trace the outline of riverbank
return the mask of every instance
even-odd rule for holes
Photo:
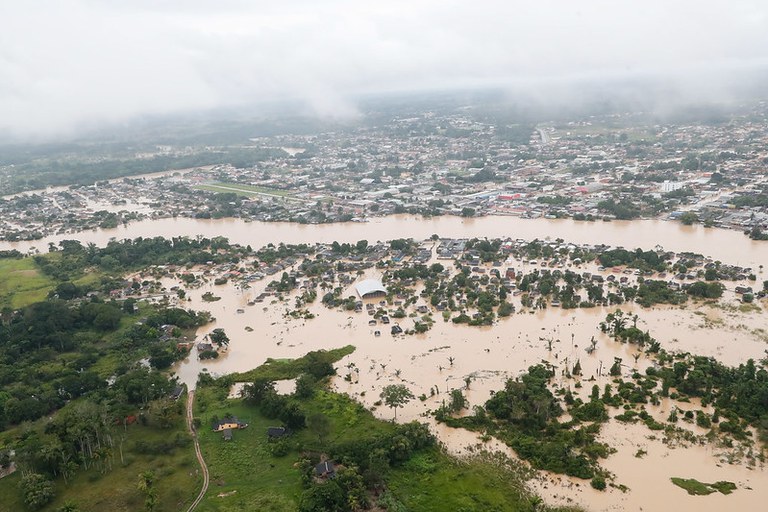
[[[659,220],[645,220],[602,222],[583,222],[570,219],[526,219],[508,216],[469,218],[446,216],[427,218],[408,215],[394,215],[373,219],[367,223],[303,224],[276,222],[247,222],[237,219],[197,219],[181,218],[149,219],[110,229],[98,229],[85,232],[50,236],[34,241],[14,242],[0,241],[0,250],[16,249],[22,252],[47,252],[49,244],[57,244],[62,240],[75,239],[84,244],[92,243],[103,247],[112,239],[132,239],[138,237],[226,237],[233,243],[255,247],[281,243],[290,244],[324,242],[355,242],[362,239],[371,241],[401,238],[427,239],[434,234],[444,237],[459,238],[482,238],[561,239],[578,244],[603,244],[619,247],[652,249],[657,246],[677,252],[688,251],[703,254],[730,264],[756,267],[768,261],[768,243],[751,240],[739,232],[705,227],[699,225],[687,226],[677,223]]]

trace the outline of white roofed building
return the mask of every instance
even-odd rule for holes
[[[371,298],[384,297],[387,293],[386,289],[379,279],[367,279],[360,282],[355,285],[356,290],[361,299],[367,299]]]

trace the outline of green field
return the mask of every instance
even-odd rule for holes
[[[264,364],[250,371],[230,374],[225,378],[230,382],[242,382],[251,383],[258,379],[273,380],[278,380],[295,378],[304,371],[305,362],[305,358],[293,359],[275,359],[269,358]],[[352,344],[340,348],[323,351],[324,355],[323,359],[331,362],[335,362],[354,352],[355,348]]]
[[[299,447],[320,450],[318,439],[305,428],[291,436],[291,448],[285,456],[277,457],[271,455],[270,446],[266,433],[268,427],[281,425],[279,420],[265,418],[255,407],[248,406],[241,400],[225,399],[221,388],[202,388],[197,391],[196,412],[203,424],[199,438],[202,451],[211,475],[211,486],[199,510],[204,511],[243,510],[295,511],[302,491],[300,473],[294,466],[300,455]],[[306,413],[323,412],[329,419],[332,425],[329,439],[358,438],[392,430],[392,424],[375,420],[365,408],[344,396],[326,392],[318,392],[314,398],[301,404]],[[225,442],[220,433],[213,432],[209,427],[211,418],[220,417],[233,414],[249,425],[247,429],[234,431],[233,440]]]
[[[0,259],[0,308],[9,307],[13,309],[21,308],[33,303],[44,300],[54,287],[54,281],[40,272],[31,258],[23,258],[19,259]]]
[[[626,134],[626,141],[631,142],[645,141],[648,142],[654,142],[659,138],[651,128],[619,126],[611,126],[606,124],[596,123],[597,124],[574,126],[560,126],[556,127],[555,137],[565,137],[566,133],[570,133],[570,137],[588,136],[592,136],[603,135],[601,136]]]
[[[56,479],[56,498],[46,506],[39,510],[43,512],[53,512],[68,502],[75,503],[81,512],[123,512],[144,510],[144,497],[137,488],[138,474],[150,469],[155,473],[158,502],[154,512],[173,512],[181,510],[193,500],[200,486],[201,479],[198,475],[198,469],[191,442],[185,428],[182,416],[173,429],[160,429],[141,426],[137,424],[128,426],[126,430],[119,426],[114,428],[115,452],[119,450],[119,440],[123,438],[123,464],[116,452],[111,470],[93,468],[77,471],[67,484],[60,478]],[[18,488],[21,474],[17,472],[0,480],[0,512],[17,512],[28,510],[23,503],[21,493]],[[166,455],[149,455],[133,453],[131,448],[138,439],[150,443],[166,441],[178,435],[183,439],[186,445],[176,448],[173,453]],[[2,439],[26,434],[26,430],[43,430],[45,421],[41,420],[32,425],[17,428],[3,433]]]
[[[238,195],[249,197],[265,195],[286,198],[291,197],[291,192],[285,190],[265,187],[252,186],[237,183],[215,182],[207,184],[195,186],[194,189],[225,193],[234,193]]]

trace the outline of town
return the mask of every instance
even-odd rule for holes
[[[222,148],[220,163],[148,175],[127,177],[15,194],[0,200],[0,239],[8,241],[29,240],[99,228],[112,228],[139,220],[178,217],[202,219],[236,217],[249,221],[288,221],[306,224],[357,221],[394,214],[477,216],[510,215],[525,218],[570,218],[587,222],[655,218],[743,231],[753,239],[765,239],[768,226],[768,116],[768,104],[761,101],[729,119],[713,123],[649,124],[641,114],[613,114],[561,122],[511,124],[509,119],[470,108],[402,112],[312,134],[253,137],[238,151],[251,151],[253,158],[245,163],[227,162],[230,148]],[[156,147],[157,154],[195,152],[189,148]],[[0,174],[11,174],[14,166],[4,166]]]

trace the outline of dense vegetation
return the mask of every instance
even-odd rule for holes
[[[58,493],[71,497],[70,484],[82,486],[86,473],[89,480],[100,479],[114,471],[121,474],[135,461],[141,459],[140,467],[150,467],[151,459],[145,455],[176,457],[176,450],[181,448],[188,454],[189,440],[183,428],[181,404],[170,398],[175,385],[166,375],[140,364],[139,360],[145,356],[153,367],[164,368],[181,355],[169,329],[193,328],[207,321],[207,316],[172,308],[168,309],[143,306],[136,310],[130,301],[102,301],[95,295],[89,299],[50,299],[5,315],[0,330],[0,429],[10,429],[0,450],[14,450],[14,463],[19,467],[29,509],[41,508]],[[187,500],[187,495],[172,497],[166,484],[161,484],[162,494],[152,497],[168,511],[178,506],[178,499]],[[117,494],[126,499],[135,499],[132,486]],[[101,503],[109,494],[105,493],[90,503],[80,503],[81,507]],[[35,422],[33,427],[15,427],[23,422]]]
[[[203,251],[206,257],[219,257],[212,249],[217,241],[198,240],[192,241],[135,240],[111,243],[107,248],[84,247],[77,242],[64,241],[49,254],[27,259],[18,254],[5,254],[4,262],[24,263],[24,272],[47,276],[34,291],[35,302],[27,294],[19,308],[4,307],[0,314],[0,464],[4,467],[13,462],[20,471],[0,482],[4,498],[9,495],[10,510],[49,508],[73,497],[82,510],[118,509],[133,501],[145,499],[157,504],[159,510],[176,510],[190,498],[195,479],[157,465],[172,461],[176,468],[191,464],[190,443],[184,427],[181,403],[170,398],[176,384],[160,371],[187,353],[179,343],[193,330],[210,320],[209,314],[139,302],[133,296],[152,288],[148,282],[126,281],[115,274],[143,264],[192,259]],[[15,278],[6,274],[0,280],[7,304],[19,304],[19,289],[8,285]],[[136,474],[151,471],[153,483],[140,494],[136,488]],[[8,486],[21,486],[21,493],[14,489]],[[106,483],[114,477],[120,482]]]
[[[75,240],[62,240],[58,247],[51,245],[49,254],[35,256],[34,259],[44,273],[60,280],[67,280],[71,277],[81,274],[88,269],[98,269],[104,272],[117,274],[154,265],[175,265],[198,264],[209,262],[238,261],[237,253],[247,253],[247,248],[233,248],[225,237],[217,237],[212,239],[179,237],[169,238],[156,237],[152,238],[137,238],[133,240],[111,241],[103,248],[90,244],[86,246]]]
[[[568,386],[550,390],[554,370],[546,364],[532,366],[518,378],[511,379],[482,406],[476,406],[472,415],[454,416],[466,406],[462,397],[457,401],[454,397],[434,414],[438,420],[454,427],[461,427],[491,435],[505,442],[534,467],[587,479],[597,489],[604,489],[611,478],[598,464],[599,458],[609,455],[611,448],[595,440],[601,423],[609,420],[612,408],[621,411],[613,417],[622,422],[643,422],[650,430],[663,431],[665,437],[704,443],[704,439],[679,426],[678,422],[694,424],[709,431],[706,438],[719,441],[724,447],[733,447],[733,441],[744,444],[748,461],[764,460],[764,447],[768,440],[768,371],[751,360],[736,367],[729,367],[709,357],[668,353],[648,332],[637,328],[637,315],[631,316],[618,310],[607,315],[599,327],[619,342],[637,345],[635,364],[643,352],[656,361],[642,374],[637,369],[630,371],[631,379],[625,379],[627,366],[617,357],[608,371],[613,378],[603,389],[593,385],[587,401],[581,398]],[[666,422],[655,419],[645,406],[659,406],[662,399],[672,399],[675,404]],[[579,360],[566,365],[562,372],[578,388],[582,388],[581,367]],[[750,426],[757,430],[760,446],[755,452]],[[572,420],[562,423],[557,420],[567,410]],[[700,398],[701,408],[690,407],[692,397]]]
[[[698,356],[687,353],[672,354],[663,349],[658,341],[636,327],[636,316],[632,324],[628,325],[628,316],[619,311],[607,315],[605,322],[601,323],[601,329],[622,342],[635,344],[647,353],[654,356],[657,364],[648,368],[645,376],[634,371],[633,378],[638,384],[618,380],[619,389],[626,392],[614,394],[608,402],[615,406],[620,406],[626,403],[658,403],[661,398],[671,397],[677,399],[692,397],[700,398],[702,408],[711,407],[715,410],[711,414],[702,409],[695,412],[696,423],[703,428],[711,428],[713,433],[726,435],[741,441],[747,441],[751,435],[748,426],[756,428],[762,443],[768,442],[768,371],[751,359],[736,367],[729,367],[710,357]],[[635,422],[637,415],[624,413],[623,420]],[[690,420],[695,415],[691,412]]]
[[[517,379],[508,379],[503,390],[496,391],[483,407],[477,407],[473,415],[455,418],[443,410],[437,412],[437,419],[452,426],[463,427],[492,435],[502,440],[515,449],[516,453],[534,467],[587,479],[596,478],[595,482],[603,481],[604,473],[597,464],[597,460],[608,455],[611,451],[607,446],[596,441],[600,422],[608,419],[605,407],[598,397],[585,404],[572,401],[571,421],[560,423],[558,419],[564,411],[559,401],[548,388],[548,382],[554,375],[553,370],[543,365],[535,365]]]

